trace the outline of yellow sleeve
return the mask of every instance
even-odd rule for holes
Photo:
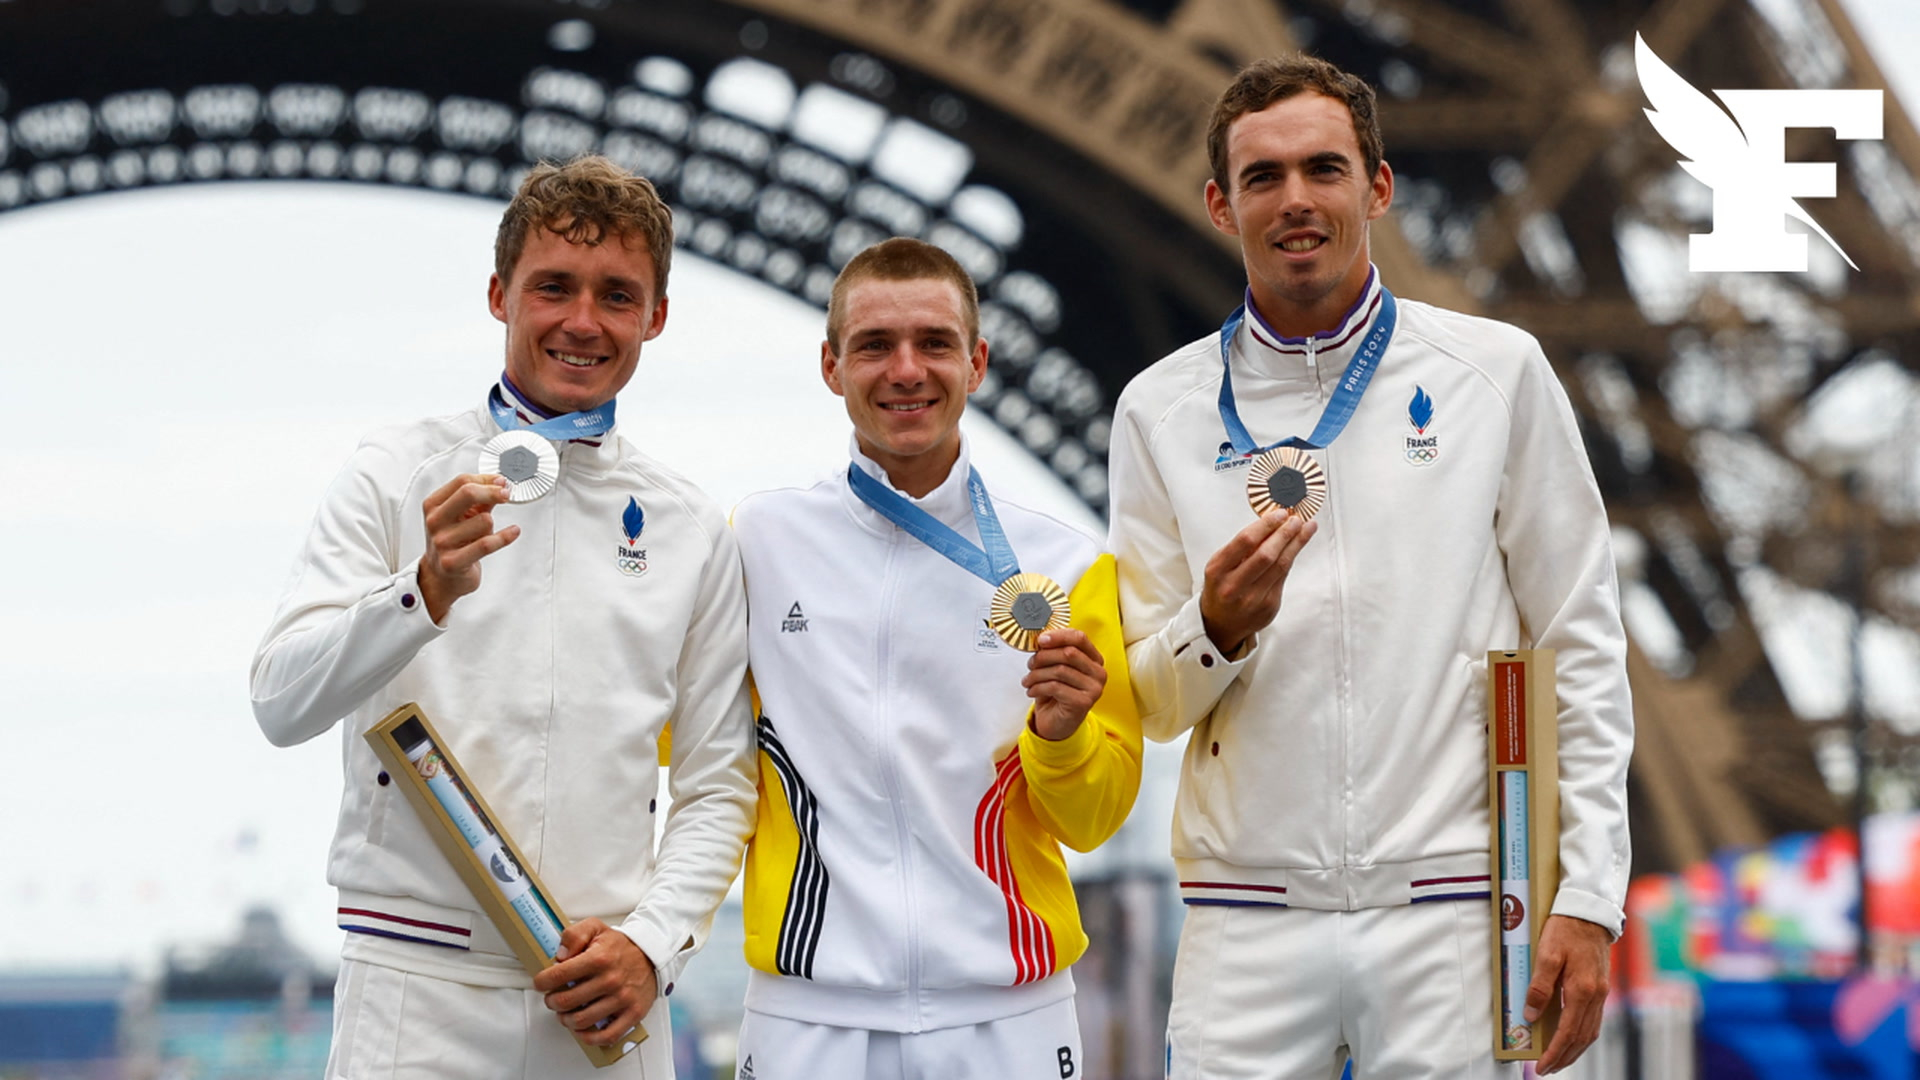
[[[1117,578],[1113,556],[1102,553],[1075,585],[1070,593],[1071,627],[1084,632],[1101,657],[1108,677],[1101,695],[1075,732],[1059,742],[1043,739],[1028,725],[1019,739],[1028,803],[1043,826],[1059,841],[1079,851],[1090,851],[1111,836],[1125,820],[1134,804],[1141,777],[1142,731],[1129,676],[1118,608]]]

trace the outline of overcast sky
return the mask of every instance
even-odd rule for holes
[[[248,903],[273,903],[316,956],[338,950],[322,865],[339,793],[339,731],[292,750],[272,749],[255,730],[246,701],[246,667],[321,491],[364,431],[381,424],[471,407],[497,372],[501,328],[485,313],[484,289],[498,204],[391,188],[278,184],[149,190],[0,215],[0,369],[13,410],[0,436],[6,508],[0,551],[0,808],[7,872],[0,875],[0,969],[155,965],[163,945],[225,938]],[[748,491],[812,475],[843,459],[847,428],[840,404],[817,381],[820,312],[683,252],[675,256],[671,319],[620,402],[622,431],[729,503]],[[1909,103],[1920,89],[1920,5],[1908,0],[1848,2]],[[1007,495],[1093,520],[991,424],[969,426],[989,483]],[[1166,805],[1144,800],[1139,814],[1165,818]]]

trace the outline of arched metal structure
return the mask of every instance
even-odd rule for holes
[[[1205,113],[1235,65],[1256,55],[1302,45],[1365,75],[1382,88],[1388,151],[1399,181],[1396,213],[1375,228],[1375,257],[1400,292],[1519,323],[1540,337],[1573,395],[1619,535],[1640,648],[1633,659],[1642,740],[1633,778],[1640,866],[1653,869],[1840,816],[1809,746],[1836,747],[1846,731],[1793,715],[1748,599],[1784,583],[1837,596],[1894,626],[1920,626],[1920,511],[1912,456],[1840,458],[1803,437],[1825,387],[1920,362],[1920,136],[1889,96],[1885,142],[1838,144],[1819,130],[1794,134],[1795,155],[1842,162],[1840,198],[1810,207],[1864,270],[1787,275],[1688,275],[1673,264],[1686,232],[1706,230],[1704,189],[1676,176],[1675,155],[1642,119],[1629,46],[1634,31],[1701,87],[1885,86],[1836,0],[739,0],[0,0],[0,211],[91,193],[190,180],[292,177],[400,184],[498,199],[528,160],[597,147],[659,178],[678,207],[681,243],[814,301],[845,255],[879,232],[923,233],[956,251],[982,279],[998,380],[980,401],[1098,507],[1103,505],[1106,412],[1125,379],[1156,356],[1208,330],[1238,292],[1238,261],[1200,216]],[[1872,750],[1882,765],[1914,773],[1915,742],[1879,725]],[[716,93],[727,80],[758,80],[761,92]]]

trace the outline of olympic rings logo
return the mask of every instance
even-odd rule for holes
[[[1406,456],[1409,461],[1419,465],[1430,464],[1437,459],[1439,452],[1438,447],[1415,447],[1406,449]]]
[[[620,557],[616,564],[622,573],[631,576],[640,576],[647,572],[648,564],[646,560],[636,558]]]

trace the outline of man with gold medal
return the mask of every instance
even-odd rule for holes
[[[1247,274],[1245,302],[1220,329],[1166,357],[1132,380],[1117,404],[1111,454],[1111,546],[1119,562],[1128,656],[1147,736],[1188,739],[1174,821],[1173,852],[1186,911],[1168,1026],[1169,1078],[1321,1080],[1350,1060],[1357,1080],[1485,1080],[1521,1071],[1493,1061],[1485,656],[1490,649],[1551,648],[1558,652],[1562,880],[1543,934],[1528,1009],[1563,1000],[1562,1022],[1539,1067],[1549,1073],[1574,1061],[1598,1033],[1610,940],[1620,932],[1630,854],[1624,788],[1633,729],[1607,517],[1568,402],[1537,342],[1515,327],[1392,296],[1369,257],[1369,224],[1386,213],[1394,195],[1371,87],[1318,58],[1290,56],[1250,64],[1218,100],[1207,137],[1213,175],[1203,192],[1213,225],[1239,242]]]
[[[949,254],[916,240],[894,238],[866,250],[847,263],[833,289],[820,369],[855,426],[851,458],[811,485],[763,492],[742,501],[733,518],[748,582],[750,660],[759,713],[761,804],[745,872],[746,955],[752,969],[738,1053],[741,1074],[760,1080],[1082,1075],[1069,967],[1087,947],[1059,846],[1093,849],[1127,817],[1139,785],[1141,737],[1120,636],[1113,561],[1094,540],[1048,516],[993,495],[971,463],[959,419],[988,365],[973,282]]]

